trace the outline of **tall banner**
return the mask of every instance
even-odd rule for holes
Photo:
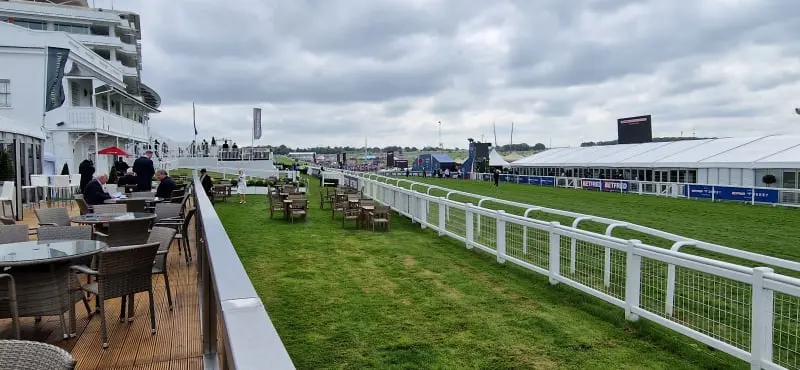
[[[261,109],[259,108],[253,108],[253,138],[256,139],[260,139],[262,135],[261,116]]]
[[[45,113],[62,106],[65,100],[65,96],[63,88],[64,69],[69,55],[70,49],[47,47],[46,70],[46,82]]]

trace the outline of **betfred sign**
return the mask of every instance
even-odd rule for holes
[[[613,180],[603,180],[585,179],[581,179],[581,187],[584,189],[604,191],[613,192],[629,192],[629,183],[625,181]]]

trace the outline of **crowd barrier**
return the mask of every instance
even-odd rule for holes
[[[689,239],[674,244],[672,249],[659,248],[634,240],[625,240],[611,235],[594,233],[553,222],[545,222],[518,215],[449,199],[454,190],[443,196],[430,195],[432,188],[442,188],[373,174],[344,172],[345,184],[358,188],[370,197],[426,228],[464,243],[467,249],[476,248],[495,256],[499,263],[510,262],[548,277],[551,284],[563,283],[621,308],[629,320],[647,319],[749,363],[753,369],[800,369],[800,279],[777,273],[770,267],[749,267],[680,252],[680,247],[691,244],[713,249],[753,261],[798,271],[800,266],[797,262],[746,252]],[[639,226],[620,222],[609,224],[608,229]],[[654,234],[681,238],[676,235],[649,229]],[[472,195],[475,199],[497,201],[503,200]],[[543,207],[529,206],[529,210],[543,211]],[[403,181],[411,183],[409,188],[398,186]],[[520,207],[524,204],[506,202]],[[570,213],[551,209],[551,212]]]

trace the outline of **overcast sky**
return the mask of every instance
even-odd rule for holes
[[[160,92],[163,112],[152,117],[152,127],[162,135],[181,141],[191,141],[192,100],[197,103],[197,124],[201,137],[228,137],[249,145],[253,106],[263,108],[264,136],[258,143],[296,146],[339,145],[363,146],[366,135],[370,146],[437,146],[437,121],[441,120],[444,146],[465,148],[467,137],[492,139],[492,124],[496,121],[499,144],[508,144],[513,120],[515,142],[576,146],[582,141],[616,139],[616,118],[652,113],[654,135],[747,136],[781,133],[800,134],[800,117],[792,111],[800,102],[800,0],[507,0],[169,0],[116,0],[114,6],[138,12],[142,18],[145,83]],[[97,6],[110,7],[110,0],[95,0]]]

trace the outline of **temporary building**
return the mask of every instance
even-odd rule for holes
[[[765,186],[762,179],[765,174],[774,174],[778,180],[775,186],[787,188],[798,188],[798,172],[800,168],[800,136],[781,135],[759,137],[707,139],[649,143],[551,149],[522,159],[511,164],[520,174],[584,177],[609,177],[622,175],[625,179],[662,182],[677,182],[745,186]]]
[[[509,162],[505,161],[502,156],[500,156],[494,148],[490,153],[489,156],[489,163],[490,167],[507,167],[509,166]]]
[[[434,170],[442,170],[446,168],[450,168],[455,166],[455,162],[448,154],[421,154],[415,161],[413,165],[413,171],[423,171],[430,172]]]

